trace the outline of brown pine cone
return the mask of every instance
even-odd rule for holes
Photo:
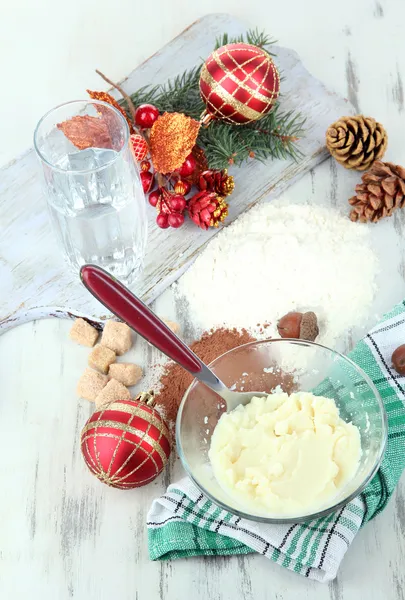
[[[193,222],[199,227],[204,230],[206,230],[210,227],[218,227],[219,223],[225,219],[228,214],[228,206],[223,197],[218,196],[215,192],[205,191],[200,191],[191,198],[188,203],[188,209],[189,215]]]
[[[353,206],[350,216],[351,221],[370,222],[376,222],[387,216],[391,216],[394,211],[398,208],[402,208],[405,203],[405,168],[386,162],[377,161],[373,165],[371,169],[362,176],[362,183],[357,185],[355,189],[356,195],[349,199],[349,204]]]
[[[221,171],[217,170],[206,170],[202,172],[199,178],[199,186],[200,190],[209,191],[213,191],[221,196],[225,197],[231,194],[234,189],[234,177],[229,175],[227,169]]]
[[[326,132],[326,144],[329,151],[334,158],[347,169],[364,170],[369,169],[374,162],[382,158],[385,152],[387,146],[388,138],[387,134],[383,126],[372,118],[361,115],[357,115],[352,117],[343,117],[331,125]]]

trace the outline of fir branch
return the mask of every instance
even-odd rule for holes
[[[224,45],[231,43],[246,43],[257,46],[267,51],[270,55],[274,56],[271,51],[271,47],[277,41],[261,30],[260,32],[257,27],[256,29],[247,30],[246,34],[242,34],[238,36],[231,37],[226,33],[216,39],[215,45],[215,49],[217,49]]]

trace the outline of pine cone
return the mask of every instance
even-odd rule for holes
[[[234,177],[229,175],[227,169],[221,171],[217,170],[206,170],[202,172],[199,178],[199,182],[198,182],[200,190],[209,191],[213,191],[221,196],[225,197],[231,194],[234,189]]]
[[[355,189],[356,195],[349,199],[349,204],[353,206],[350,216],[351,221],[369,222],[376,222],[387,216],[391,216],[394,211],[398,208],[402,208],[405,203],[405,168],[386,162],[377,161],[373,165],[371,169],[362,176],[362,183],[357,185]]]
[[[326,132],[326,144],[329,151],[334,158],[347,169],[364,170],[369,169],[374,162],[382,158],[385,152],[387,146],[388,138],[387,134],[383,126],[372,118],[361,115],[350,117],[343,117],[331,125]]]
[[[206,230],[210,227],[218,227],[219,223],[225,219],[228,214],[228,206],[224,198],[219,196],[214,191],[200,191],[193,196],[188,203],[188,209],[189,215],[193,222],[202,229]]]

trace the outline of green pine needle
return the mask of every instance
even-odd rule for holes
[[[297,159],[302,155],[296,145],[296,141],[303,136],[305,120],[299,114],[292,111],[282,113],[279,101],[271,112],[258,121],[242,126],[233,125],[214,120],[207,128],[201,127],[197,142],[205,151],[210,169],[222,169],[232,164],[239,165],[253,157],[258,160],[263,161],[270,159]],[[205,109],[199,90],[199,80],[202,63],[162,84],[142,87],[130,96],[135,106],[145,103],[154,104],[160,112],[181,112],[199,121]],[[244,42],[261,47],[271,54],[270,49],[275,42],[270,36],[255,29],[235,38],[226,33],[216,40],[215,49],[229,43]],[[122,106],[126,109],[125,101],[121,101]]]

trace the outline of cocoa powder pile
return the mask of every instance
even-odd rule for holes
[[[178,409],[185,392],[193,380],[193,376],[175,363],[170,362],[167,366],[163,374],[160,379],[161,388],[155,398],[157,406],[161,408],[166,420],[170,423],[174,423],[176,419]],[[226,352],[237,347],[256,340],[245,330],[219,328],[214,330],[204,333],[200,339],[192,343],[190,347],[206,365],[221,355]]]

